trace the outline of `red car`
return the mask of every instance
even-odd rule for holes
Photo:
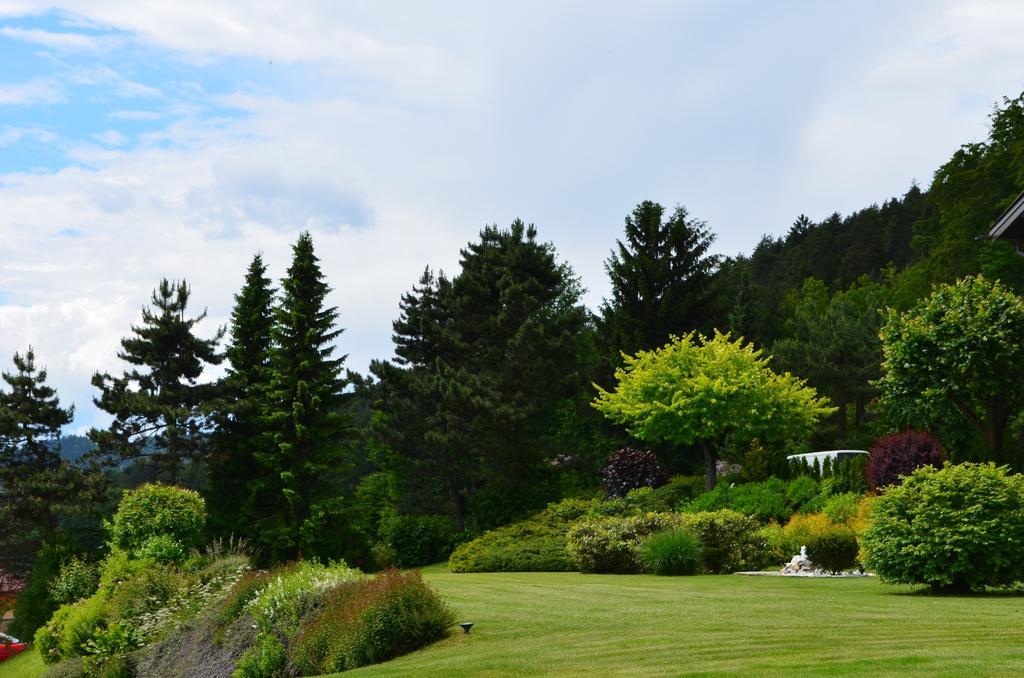
[[[26,649],[27,644],[13,637],[6,634],[0,633],[0,658],[0,662],[4,661],[18,654]]]

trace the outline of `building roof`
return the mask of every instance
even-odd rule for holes
[[[1004,212],[997,219],[988,234],[990,238],[1006,240],[1020,244],[1024,243],[1024,192],[1022,192]]]

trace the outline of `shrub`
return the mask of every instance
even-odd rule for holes
[[[413,567],[435,563],[447,558],[461,537],[452,520],[448,516],[430,515],[405,515],[391,514],[380,523],[380,538],[387,544],[392,566]]]
[[[136,556],[141,559],[150,559],[157,562],[181,563],[188,554],[183,544],[169,534],[161,534],[149,537],[136,551]]]
[[[839,525],[832,525],[827,529],[810,536],[807,542],[807,555],[814,565],[833,574],[837,574],[856,567],[858,554],[858,544],[855,531],[850,527]]]
[[[526,520],[486,532],[475,539],[456,548],[449,560],[450,572],[572,571],[576,568],[566,549],[566,536],[569,526],[568,519],[562,519],[557,511],[563,511],[563,507],[554,512],[547,511]],[[563,514],[576,518],[575,511],[568,511]]]
[[[25,587],[17,596],[15,602],[15,617],[9,628],[10,634],[23,639],[32,637],[38,629],[46,623],[58,608],[60,603],[53,598],[50,591],[50,584],[59,574],[62,560],[68,556],[67,550],[58,546],[44,545],[38,553]]]
[[[660,505],[655,510],[662,510],[669,511],[678,509],[681,504],[692,500],[704,492],[705,481],[702,476],[686,476],[678,475],[670,478],[666,484],[656,488],[652,492],[652,499]]]
[[[717,511],[682,514],[682,526],[697,536],[702,544],[704,570],[711,573],[726,573],[741,570],[760,560],[764,544],[758,540],[756,533],[758,526],[754,520],[732,510],[725,509]]]
[[[832,523],[844,525],[850,525],[857,519],[860,509],[860,496],[854,493],[842,493],[830,497],[825,500],[822,507],[822,512]]]
[[[851,458],[839,461],[834,465],[831,476],[822,482],[823,488],[828,480],[828,494],[851,493],[862,494],[869,489],[866,472],[866,468],[868,461],[867,455],[856,455]]]
[[[198,493],[179,487],[157,484],[147,484],[124,493],[109,529],[112,545],[133,552],[143,547],[151,538],[166,535],[173,539],[186,549],[201,545],[206,518],[205,503]]]
[[[793,555],[799,553],[802,546],[806,546],[818,535],[829,531],[832,525],[831,521],[822,513],[815,513],[811,514],[795,514],[782,529],[782,540],[781,545],[787,555],[787,560]]]
[[[944,460],[944,452],[938,440],[926,432],[908,430],[880,438],[872,446],[867,467],[867,477],[870,488],[874,491],[887,486],[901,484],[903,476],[907,476],[920,467],[929,465],[940,469]]]
[[[35,635],[35,642],[45,663],[52,663],[66,657],[79,656],[83,653],[83,646],[107,621],[107,600],[102,591],[94,596],[60,608],[46,625],[38,630]]]
[[[701,545],[699,539],[691,533],[681,529],[674,529],[653,534],[641,543],[640,549],[641,559],[647,570],[659,575],[693,575],[699,570],[701,563]]]
[[[795,513],[800,511],[812,503],[821,493],[821,489],[818,482],[812,477],[805,475],[800,475],[793,479],[787,484],[785,492],[785,500]]]
[[[988,463],[951,465],[947,463],[941,470],[928,466],[917,469],[901,485],[891,486],[875,501],[871,514],[871,523],[864,535],[864,548],[869,566],[888,582],[929,585],[933,590],[974,590],[989,586],[1009,585],[1024,578],[1024,475],[1009,475],[1007,468]]]
[[[790,549],[784,533],[784,528],[776,523],[771,523],[761,527],[755,532],[754,537],[760,548],[753,551],[751,555],[746,558],[745,566],[753,570],[760,570],[768,568],[779,568],[789,561],[794,553]]]
[[[657,513],[647,513],[641,515],[622,517],[585,517],[574,523],[569,529],[566,540],[567,551],[581,572],[596,573],[634,573],[642,569],[638,557],[640,543],[644,537],[659,531],[680,526],[679,514]]]
[[[604,471],[604,487],[606,498],[623,497],[631,490],[643,487],[659,487],[668,481],[668,474],[659,463],[653,451],[649,450],[644,451],[626,447],[618,450],[608,457]]]
[[[274,633],[266,633],[259,635],[256,641],[242,656],[231,678],[273,678],[282,674],[287,660],[285,648],[280,639]]]
[[[79,556],[73,556],[62,564],[58,576],[48,583],[48,589],[53,600],[59,603],[69,603],[89,596],[96,590],[98,583],[98,571],[96,566]]]
[[[700,496],[683,509],[692,513],[729,509],[751,517],[761,522],[784,521],[792,514],[793,510],[786,502],[787,483],[776,478],[771,478],[765,481],[740,485],[732,485],[722,481],[711,491]]]
[[[296,639],[293,664],[299,674],[310,675],[340,671],[386,660],[419,648],[444,636],[455,619],[453,612],[421,578],[418,572],[404,574],[396,570],[389,570],[372,579],[342,585],[328,594],[320,611],[304,623]]]

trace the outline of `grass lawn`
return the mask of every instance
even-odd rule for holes
[[[882,584],[875,579],[821,579],[727,576],[677,577],[586,575],[570,573],[450,574],[439,568],[427,568],[426,576],[460,612],[459,619],[477,622],[469,636],[461,632],[425,650],[379,665],[344,674],[356,676],[508,676],[528,674],[575,675],[785,674],[872,675],[1024,675],[1024,596],[933,597]]]
[[[873,578],[832,580],[727,576],[678,577],[587,575],[568,573],[452,574],[437,566],[425,569],[425,575],[459,611],[459,619],[477,623],[470,635],[458,631],[442,643],[390,662],[343,674],[347,676],[369,676],[660,675],[703,674],[954,675],[1024,675],[1024,596],[933,597],[882,584]],[[33,651],[0,665],[0,678],[37,676],[43,669]]]

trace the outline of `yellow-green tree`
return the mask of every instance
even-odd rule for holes
[[[809,435],[820,420],[836,411],[811,386],[789,373],[778,374],[769,367],[769,359],[762,351],[718,331],[710,338],[694,333],[673,339],[661,348],[624,356],[624,363],[615,373],[617,384],[611,392],[596,386],[598,393],[593,405],[609,419],[625,426],[632,435],[647,442],[664,442],[684,446],[700,445],[704,458],[706,485],[709,490],[714,487],[719,449],[727,436],[736,435],[746,439],[801,439]]]

